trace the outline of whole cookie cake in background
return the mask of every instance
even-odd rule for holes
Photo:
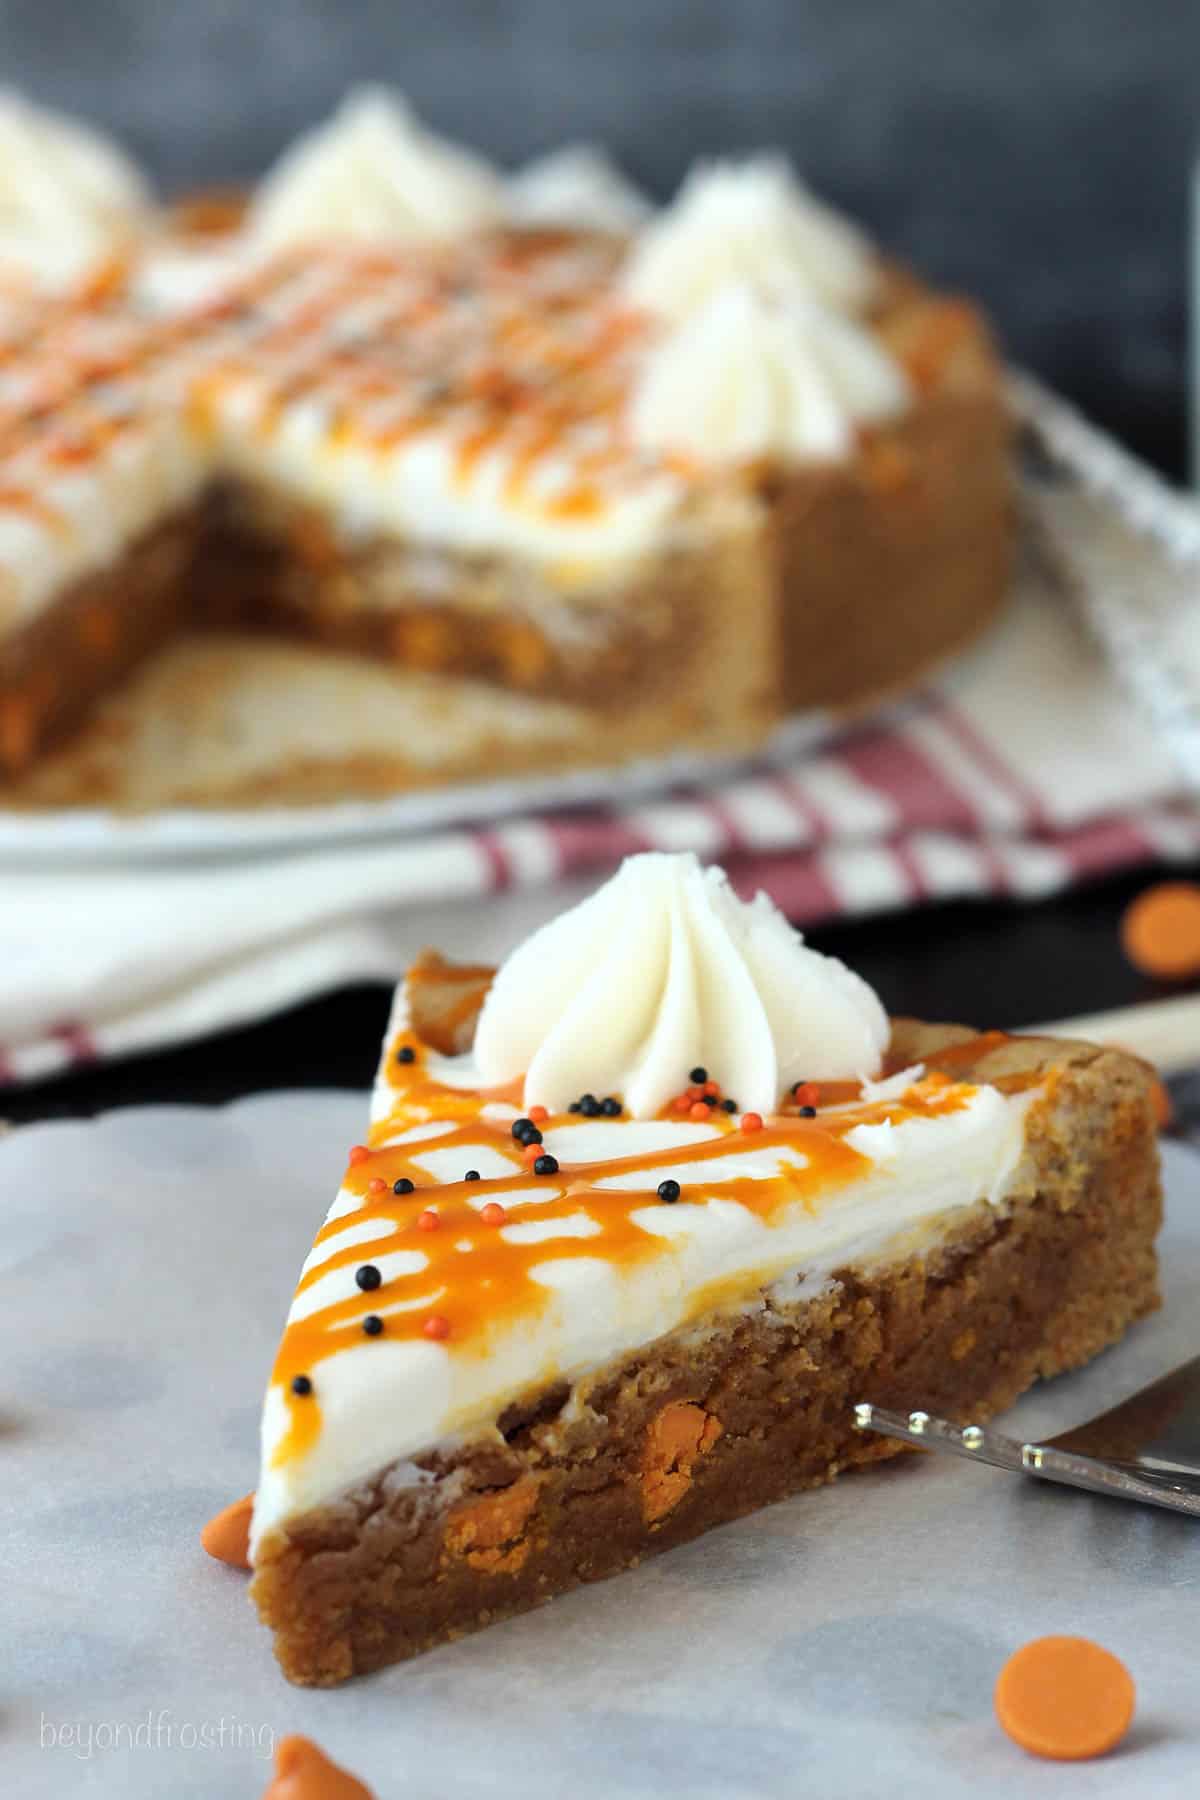
[[[232,806],[370,796],[464,781],[616,764],[675,751],[752,753],[792,714],[845,717],[905,688],[977,634],[1003,603],[1012,545],[1008,434],[998,361],[977,308],[933,292],[815,198],[778,156],[697,164],[668,208],[656,212],[593,147],[572,146],[510,176],[428,132],[399,98],[367,89],[291,148],[244,203],[163,209],[118,151],[15,98],[0,106],[0,139],[13,142],[0,228],[4,296],[0,375],[0,805]]]

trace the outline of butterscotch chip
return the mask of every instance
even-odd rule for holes
[[[375,1800],[372,1792],[344,1769],[333,1763],[315,1743],[300,1735],[290,1735],[279,1742],[275,1755],[275,1776],[264,1793],[263,1800]]]
[[[1011,1657],[1002,1670],[995,1689],[995,1709],[1003,1729],[1017,1743],[1032,1754],[1053,1760],[1086,1760],[1108,1753],[1123,1739],[1134,1715],[1135,1683],[1123,1663],[1109,1651],[1085,1638],[1049,1635],[1026,1644]]]
[[[203,1527],[200,1536],[202,1547],[215,1559],[237,1568],[246,1569],[250,1568],[249,1541],[254,1499],[254,1494],[250,1493],[222,1510]]]
[[[461,1557],[473,1568],[490,1573],[514,1573],[521,1568],[529,1554],[530,1546],[526,1528],[537,1502],[538,1481],[528,1476],[509,1487],[481,1497],[454,1511],[447,1520],[445,1539],[447,1552],[452,1556]]]
[[[647,1434],[642,1466],[643,1497],[642,1508],[645,1521],[651,1525],[666,1516],[683,1498],[691,1484],[693,1469],[698,1459],[712,1449],[723,1429],[719,1419],[696,1404],[676,1401],[663,1408],[651,1422]]]

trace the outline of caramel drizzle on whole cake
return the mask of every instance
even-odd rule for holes
[[[238,343],[236,306],[220,308],[227,330],[223,351],[198,373],[189,390],[189,417],[198,433],[216,436],[223,404],[239,391],[249,398],[254,440],[268,444],[280,430],[290,406],[316,397],[330,417],[324,447],[389,455],[421,435],[436,434],[454,444],[453,475],[459,486],[469,487],[485,458],[497,451],[508,461],[501,495],[508,506],[533,508],[548,518],[577,519],[600,514],[610,493],[675,465],[635,449],[625,434],[625,410],[637,352],[647,339],[649,320],[620,303],[607,280],[613,262],[611,247],[536,233],[519,247],[502,234],[448,250],[342,251],[320,278],[293,263],[280,270],[281,289],[300,283],[301,298],[263,324],[262,310],[273,294],[268,282],[244,313],[245,341]],[[552,462],[559,479],[549,491],[537,484]]]
[[[142,320],[130,308],[122,286],[116,283],[41,301],[0,326],[0,510],[19,514],[55,538],[69,537],[72,521],[44,489],[61,475],[96,470],[114,446],[129,435],[173,415],[167,376],[183,351],[187,334],[181,320]]]
[[[623,300],[613,280],[621,246],[583,233],[498,231],[444,246],[306,248],[282,253],[233,282],[219,297],[172,316],[146,319],[130,296],[127,268],[117,265],[62,298],[0,291],[0,506],[56,537],[70,536],[71,520],[37,489],[67,470],[77,474],[99,465],[126,434],[157,424],[173,425],[200,449],[220,436],[224,407],[237,399],[251,417],[233,433],[269,447],[297,405],[314,400],[327,419],[310,452],[388,457],[425,436],[452,447],[452,480],[465,491],[487,457],[502,459],[494,502],[560,524],[599,520],[616,499],[657,480],[695,476],[689,457],[638,449],[627,429],[628,400],[655,323]],[[926,340],[892,346],[903,363],[941,365],[948,353],[938,332],[935,357]]]
[[[799,1202],[815,1214],[818,1202],[869,1171],[872,1160],[845,1141],[854,1126],[946,1115],[966,1105],[975,1088],[937,1070],[922,1077],[900,1099],[863,1102],[858,1083],[822,1083],[818,1118],[801,1118],[796,1100],[749,1133],[738,1118],[716,1108],[707,1115],[716,1136],[631,1157],[573,1162],[567,1156],[553,1174],[536,1175],[507,1123],[481,1117],[484,1106],[520,1102],[520,1082],[500,1091],[461,1090],[440,1085],[423,1071],[424,1045],[408,1031],[391,1041],[385,1062],[396,1099],[390,1112],[351,1154],[342,1189],[360,1202],[323,1226],[314,1247],[327,1254],[300,1279],[300,1296],[336,1269],[358,1269],[402,1250],[422,1256],[420,1267],[333,1302],[286,1326],[271,1378],[290,1408],[290,1426],[274,1453],[277,1466],[303,1454],[320,1434],[319,1368],[327,1359],[364,1342],[364,1328],[381,1341],[449,1340],[455,1350],[486,1357],[492,1335],[559,1302],[556,1293],[532,1276],[538,1264],[597,1257],[623,1272],[670,1253],[670,1242],[635,1221],[634,1214],[663,1204],[657,1184],[681,1165],[713,1163],[738,1151],[791,1147],[806,1160],[768,1179],[726,1175],[682,1184],[675,1204],[732,1200],[768,1224]],[[511,1166],[505,1177],[438,1183],[417,1161],[423,1152],[462,1149],[464,1174],[473,1153],[485,1147]],[[505,1230],[531,1222],[571,1223],[581,1233],[516,1241]],[[447,1122],[449,1130],[400,1145],[388,1141],[418,1124]],[[539,1120],[542,1131],[560,1133],[592,1120],[569,1112]],[[630,1172],[646,1178],[633,1188],[600,1187],[601,1180]],[[712,1296],[697,1296],[690,1312],[704,1311]],[[476,1007],[477,996],[468,990],[463,1005]],[[352,1229],[355,1240],[339,1247],[339,1239]],[[668,1109],[660,1117],[678,1120],[679,1112]],[[529,1194],[543,1185],[545,1201]],[[364,1238],[364,1223],[378,1228]]]
[[[635,358],[650,326],[617,299],[610,280],[615,254],[611,244],[557,233],[498,234],[447,247],[287,252],[243,277],[218,298],[167,319],[139,317],[120,268],[62,297],[0,294],[0,511],[67,545],[77,527],[53,490],[58,477],[95,475],[128,437],[158,425],[174,426],[201,450],[219,436],[224,404],[240,398],[251,415],[244,435],[268,447],[298,404],[315,400],[328,422],[312,453],[392,455],[424,435],[453,446],[452,480],[465,491],[493,452],[506,461],[499,503],[565,523],[597,519],[615,494],[677,465],[677,459],[647,457],[627,441],[623,419]]]

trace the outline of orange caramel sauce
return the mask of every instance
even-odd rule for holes
[[[502,494],[513,505],[537,506],[552,518],[581,521],[599,517],[608,505],[606,482],[641,467],[623,437],[623,420],[635,349],[649,327],[638,313],[615,305],[603,279],[586,267],[542,281],[547,258],[561,253],[565,243],[550,235],[519,243],[501,238],[462,252],[410,249],[403,254],[340,250],[337,271],[287,305],[287,288],[304,270],[285,261],[245,282],[236,297],[198,313],[214,331],[212,352],[201,354],[185,384],[189,416],[198,433],[211,436],[226,392],[248,384],[258,398],[252,432],[266,442],[280,429],[289,406],[312,392],[328,403],[331,421],[324,443],[335,450],[358,442],[384,454],[425,432],[454,434],[453,477],[465,488],[493,449],[510,459]],[[540,500],[531,484],[546,457],[566,455],[567,481],[556,496]],[[256,324],[251,342],[237,336],[240,316],[252,321],[256,305],[275,312]],[[339,332],[347,308],[365,302],[361,330]],[[585,443],[573,443],[570,433],[583,420],[591,434]]]
[[[36,521],[52,533],[59,536],[69,536],[70,526],[68,519],[42,497],[24,487],[0,486],[0,509],[23,513]]]
[[[480,1116],[488,1103],[522,1104],[520,1079],[502,1090],[462,1090],[444,1087],[426,1072],[422,1042],[411,1032],[400,1032],[387,1047],[385,1070],[394,1098],[389,1114],[370,1129],[367,1154],[349,1164],[342,1185],[360,1204],[324,1225],[315,1240],[329,1255],[302,1277],[297,1293],[304,1293],[334,1270],[355,1269],[399,1251],[417,1252],[426,1260],[416,1272],[386,1276],[378,1289],[352,1292],[286,1327],[271,1377],[289,1408],[291,1422],[272,1459],[277,1466],[304,1454],[320,1433],[320,1364],[363,1340],[363,1319],[374,1313],[385,1321],[379,1341],[420,1341],[431,1313],[447,1321],[450,1351],[486,1356],[493,1337],[561,1302],[557,1294],[534,1279],[532,1271],[544,1262],[598,1257],[625,1272],[671,1253],[669,1240],[643,1228],[633,1215],[663,1204],[655,1189],[673,1166],[714,1163],[743,1147],[758,1152],[792,1146],[805,1160],[769,1179],[719,1176],[683,1184],[678,1205],[721,1199],[734,1201],[768,1224],[800,1205],[815,1214],[830,1196],[868,1171],[872,1161],[845,1141],[856,1124],[942,1116],[965,1106],[975,1089],[935,1070],[894,1101],[863,1102],[857,1082],[819,1083],[822,1112],[812,1119],[798,1117],[793,1101],[747,1138],[735,1116],[716,1109],[711,1118],[714,1137],[625,1158],[572,1162],[560,1134],[588,1121],[575,1113],[550,1116],[540,1129],[558,1133],[559,1172],[535,1176],[506,1122]],[[484,1144],[510,1166],[505,1176],[475,1181],[437,1182],[415,1159],[428,1150],[461,1150],[464,1171]],[[591,1236],[513,1241],[480,1216],[488,1202],[505,1208],[507,1226],[585,1216],[598,1228]],[[449,1122],[450,1130],[398,1146],[385,1140],[428,1121]],[[478,1010],[479,992],[468,970],[455,970],[465,1019]],[[632,1190],[601,1187],[600,1181],[630,1171],[644,1177]],[[290,1383],[298,1373],[312,1377],[313,1392],[296,1397]],[[545,1202],[525,1198],[510,1208],[509,1196],[544,1187]],[[440,971],[417,966],[411,980],[437,982]],[[423,1230],[416,1220],[432,1208],[438,1228]],[[959,1054],[977,1057],[987,1040],[975,1039]],[[352,1225],[357,1239],[339,1248],[338,1239]],[[397,1195],[392,1185],[405,1178],[414,1191]],[[413,1062],[396,1061],[401,1048],[413,1050]],[[679,1120],[669,1107],[660,1116]]]

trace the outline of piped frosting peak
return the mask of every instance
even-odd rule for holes
[[[530,228],[560,227],[599,231],[620,235],[633,232],[649,218],[653,208],[647,197],[625,177],[606,152],[591,143],[572,143],[535,159],[510,176],[506,185],[508,215],[513,224]]]
[[[333,117],[295,142],[270,172],[255,197],[250,223],[252,240],[265,247],[340,237],[415,242],[449,239],[499,221],[504,209],[502,181],[484,160],[426,130],[403,98],[379,86],[351,91]]]
[[[36,105],[12,90],[0,90],[0,266],[17,266],[51,286],[69,283],[91,264],[127,246],[145,226],[151,207],[151,191],[134,163],[111,139],[75,120]]]
[[[888,421],[904,412],[912,399],[907,375],[879,341],[857,321],[810,298],[781,303],[740,282],[722,288],[665,336],[649,354],[629,406],[633,440],[651,450],[679,451],[706,461],[780,457],[797,461],[836,460],[850,453],[857,426]]]
[[[878,1073],[888,1036],[887,1015],[870,987],[840,962],[809,949],[765,895],[743,903],[719,868],[702,869],[694,855],[635,855],[593,896],[533,934],[501,967],[484,1004],[476,1031],[471,1063],[484,1085],[499,1086],[524,1077],[524,1103],[561,1111],[585,1088],[619,1093],[632,1118],[653,1118],[677,1095],[689,1069],[699,1064],[744,1110],[772,1115],[793,1081],[866,1078]]]
[[[877,284],[878,261],[866,237],[801,184],[783,156],[767,155],[740,162],[719,161],[701,164],[688,176],[674,202],[642,231],[632,250],[624,274],[625,293],[638,307],[675,320],[686,316],[729,282],[744,282],[773,293],[808,296],[844,311],[859,312],[871,302]]]

